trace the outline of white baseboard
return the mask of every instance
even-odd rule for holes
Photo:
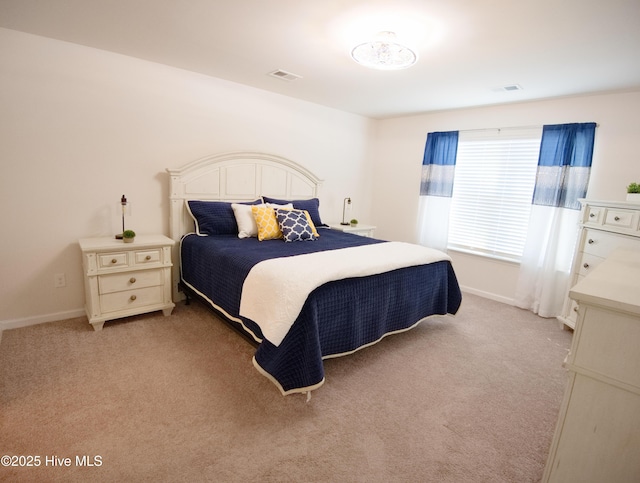
[[[0,321],[0,331],[24,327],[38,324],[63,320],[85,316],[86,314],[84,309],[73,310],[43,315]],[[495,294],[464,286],[461,286],[461,291],[510,305],[514,305],[513,299]]]
[[[0,331],[12,329],[45,323],[85,316],[86,314],[84,309],[73,310],[17,319],[12,319],[0,321]],[[460,285],[461,291],[510,305],[514,305],[514,300],[510,298],[472,288]]]
[[[460,286],[461,291],[499,302],[509,305],[515,305],[514,299],[476,289],[470,287]]]
[[[43,315],[0,321],[0,331],[18,328],[50,322],[80,317],[86,315],[84,308]]]

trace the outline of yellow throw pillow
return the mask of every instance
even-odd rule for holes
[[[314,224],[308,211],[307,210],[303,210],[305,214],[312,231],[313,234],[316,238],[320,236],[319,235]]]
[[[258,205],[252,205],[251,208],[258,230],[258,237],[259,241],[282,238],[282,234],[275,213],[274,209],[268,206]]]

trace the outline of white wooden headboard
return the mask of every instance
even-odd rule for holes
[[[177,289],[179,278],[179,242],[184,235],[194,231],[194,224],[186,206],[187,200],[252,201],[263,195],[282,199],[305,199],[317,197],[323,181],[300,165],[283,157],[255,152],[235,152],[208,156],[176,169],[166,169],[170,176],[169,192],[170,196],[170,237],[177,242],[173,254],[174,272],[174,301],[179,299]]]

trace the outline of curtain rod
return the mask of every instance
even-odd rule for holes
[[[467,129],[462,129],[458,132],[473,132],[494,131],[511,130],[532,129],[536,129],[541,128],[545,125],[530,125],[528,126],[513,126],[507,127],[489,128]],[[596,127],[600,127],[598,123],[596,123]]]
[[[459,130],[459,132],[472,132],[495,131],[510,130],[533,129],[542,128],[542,125],[531,125],[529,126],[514,126],[508,127],[488,128],[466,129]]]

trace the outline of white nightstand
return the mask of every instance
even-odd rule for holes
[[[329,224],[330,228],[362,236],[369,237],[373,237],[376,226],[361,224],[357,224],[356,226],[346,225],[342,225],[338,223],[336,224]]]
[[[161,235],[137,235],[133,243],[125,243],[121,240],[107,237],[80,239],[79,244],[82,252],[85,283],[85,296],[87,316],[95,331],[101,330],[105,321],[163,309],[164,316],[169,316],[175,306],[171,297],[171,286],[172,248],[175,242],[171,239]]]

